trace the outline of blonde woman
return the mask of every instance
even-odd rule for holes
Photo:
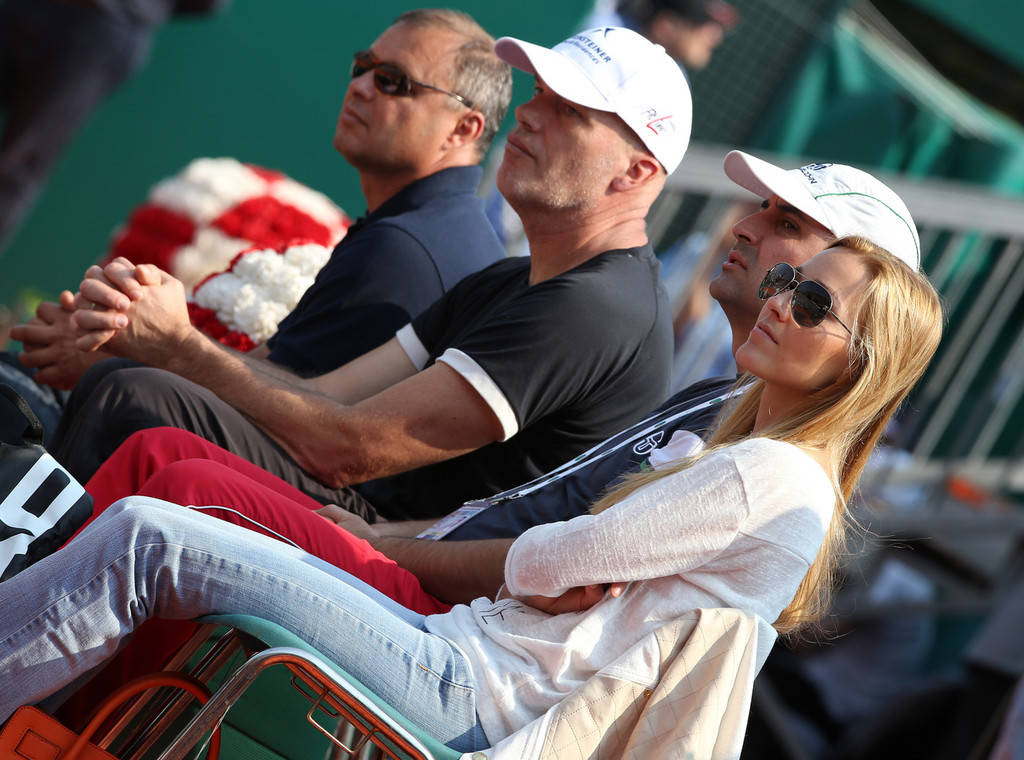
[[[0,721],[23,702],[40,699],[111,656],[122,639],[147,617],[190,618],[217,612],[244,613],[272,620],[304,638],[441,741],[463,752],[490,746],[530,722],[611,661],[641,682],[652,661],[642,653],[657,627],[696,608],[728,606],[754,612],[763,621],[757,654],[762,663],[778,631],[790,631],[820,613],[841,535],[845,503],[886,421],[923,371],[939,340],[941,316],[937,297],[925,278],[884,251],[858,239],[844,239],[797,270],[782,262],[767,272],[760,291],[765,303],[754,329],[737,354],[739,364],[757,378],[723,419],[705,452],[670,469],[632,479],[597,505],[593,514],[530,529],[513,544],[506,557],[505,588],[497,601],[481,599],[426,618],[403,608],[336,568],[281,543],[153,498],[129,497],[108,510],[65,548],[0,585],[0,671],[7,679],[0,693]],[[617,593],[600,594],[605,584],[616,584]]]

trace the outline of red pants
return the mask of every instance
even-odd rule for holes
[[[352,574],[408,608],[424,614],[443,612],[449,607],[423,591],[416,577],[360,539],[314,513],[322,505],[286,483],[249,462],[189,432],[175,428],[154,428],[138,432],[129,437],[85,485],[95,502],[94,517],[119,498],[135,494],[145,495],[184,505],[227,507],[231,509],[203,510],[207,514],[276,537],[274,531],[293,541],[303,549]],[[263,530],[253,524],[251,519],[271,530]]]
[[[230,507],[226,509],[201,510],[206,514],[276,537],[274,531],[311,553],[352,574],[408,608],[426,615],[446,611],[450,607],[425,592],[413,575],[357,537],[314,513],[323,505],[255,465],[191,433],[177,428],[152,428],[135,433],[126,440],[85,485],[95,502],[93,519],[116,500],[136,493],[184,505]],[[70,723],[79,723],[101,697],[131,677],[160,669],[196,628],[188,621],[152,620],[140,627],[127,647],[97,676],[66,703],[61,716]],[[250,522],[254,519],[268,531]]]

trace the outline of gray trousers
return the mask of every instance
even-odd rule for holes
[[[337,504],[371,522],[376,521],[376,508],[352,488],[333,488],[321,482],[304,470],[275,442],[248,418],[207,389],[172,373],[142,366],[124,359],[111,359],[95,365],[80,380],[68,401],[60,424],[54,436],[51,452],[80,482],[85,483],[126,438],[139,430],[165,426],[188,430],[249,461],[280,478],[319,502]]]

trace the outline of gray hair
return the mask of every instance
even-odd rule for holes
[[[473,18],[464,12],[448,9],[417,9],[402,13],[393,24],[405,24],[415,28],[437,28],[450,30],[466,39],[455,52],[450,75],[452,90],[470,101],[484,116],[484,130],[477,143],[478,157],[482,159],[498,130],[511,100],[512,76],[510,67],[494,53],[494,40]]]

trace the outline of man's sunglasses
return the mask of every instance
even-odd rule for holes
[[[414,86],[437,91],[445,94],[455,99],[472,110],[476,107],[470,100],[449,90],[412,79],[396,65],[380,61],[368,51],[360,51],[355,54],[351,71],[353,80],[369,71],[374,71],[374,84],[377,91],[383,94],[391,96],[409,97],[414,95]]]
[[[832,296],[820,283],[813,280],[804,280],[797,282],[798,271],[788,263],[778,263],[768,270],[759,287],[758,295],[761,300],[766,300],[784,291],[793,290],[790,306],[794,321],[799,325],[805,327],[813,327],[819,325],[830,313],[852,337],[853,331],[840,320],[832,309]]]

